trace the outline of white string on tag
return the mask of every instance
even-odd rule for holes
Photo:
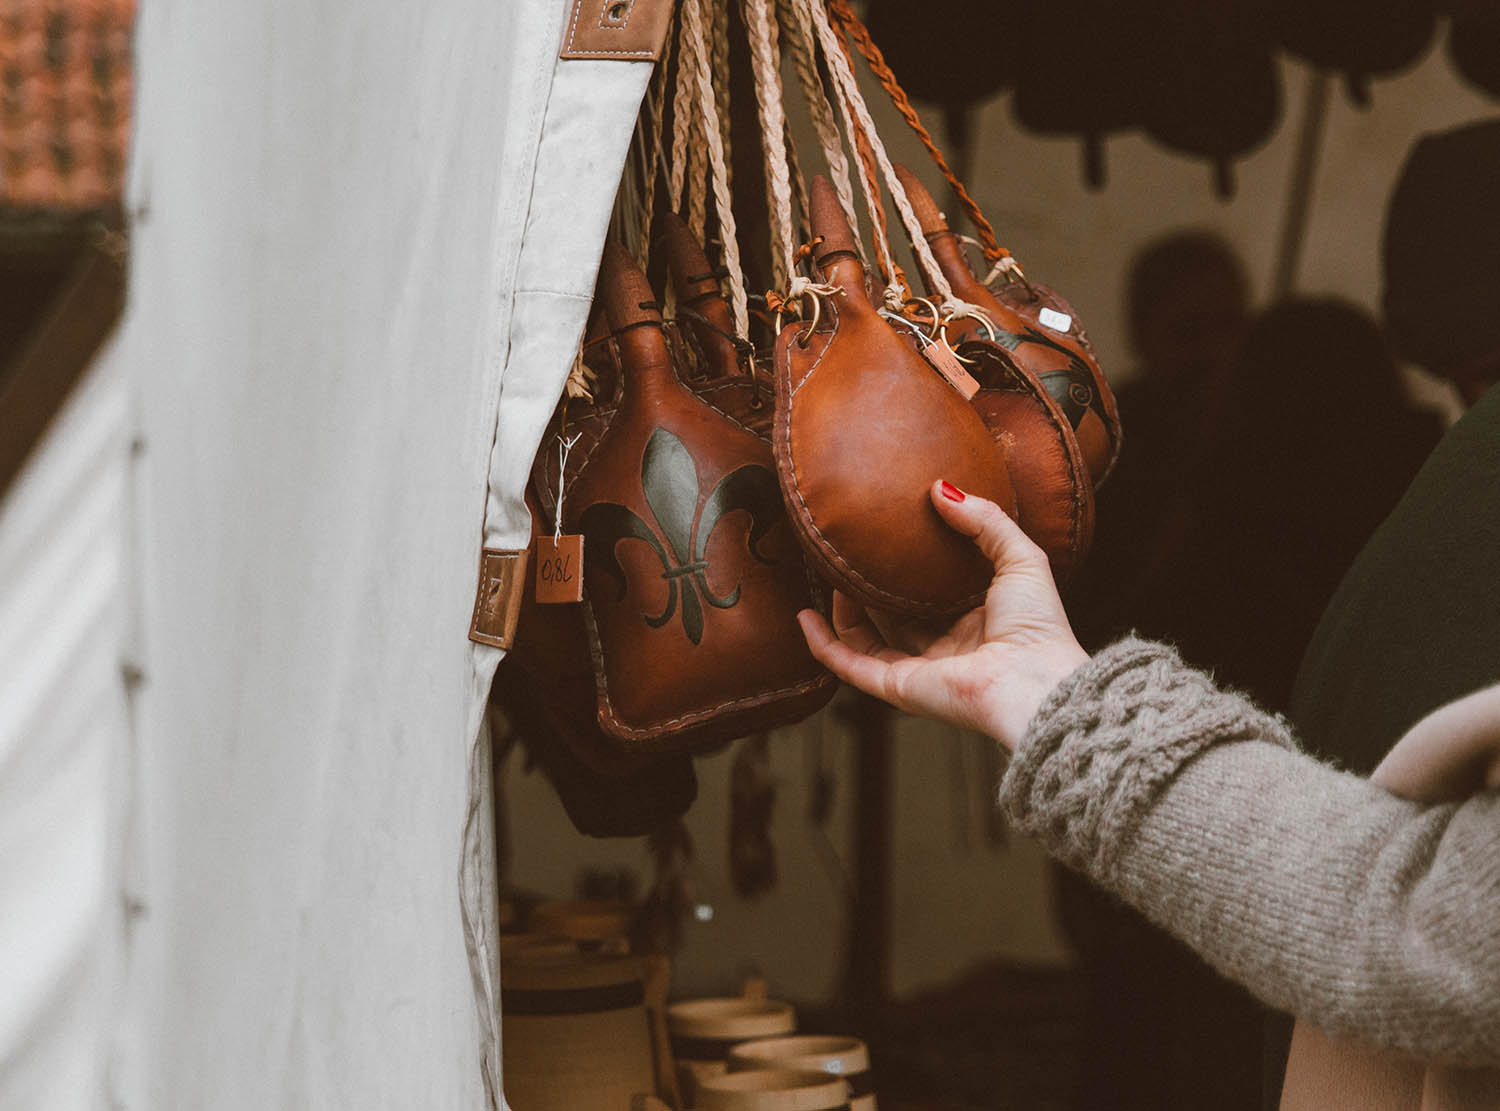
[[[568,439],[559,439],[559,472],[557,496],[555,503],[553,543],[559,543],[561,536],[564,492],[566,480],[565,475],[566,460],[572,448],[583,434],[579,433]]]

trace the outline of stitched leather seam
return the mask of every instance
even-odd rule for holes
[[[808,693],[834,679],[826,670],[814,677],[783,688],[730,700],[645,726],[630,726],[619,717],[613,704],[603,660],[602,643],[597,632],[597,618],[591,601],[586,594],[584,601],[586,620],[596,685],[604,711],[603,717],[621,733],[633,739],[668,743],[672,738],[658,736],[661,730],[704,723],[726,710],[756,708],[781,701],[797,694]]]
[[[1056,404],[1042,386],[1017,366],[1021,379],[1048,413],[1054,433],[1067,461],[1070,475],[1071,509],[1068,541],[1070,550],[1074,556],[1078,556],[1083,523],[1083,500],[1080,493],[1081,485],[1089,482],[1086,469],[1081,466],[1076,441],[1065,419],[1056,410]]]
[[[592,667],[605,718],[620,733],[642,740],[654,740],[666,745],[672,738],[656,736],[661,730],[705,722],[726,710],[741,708],[749,709],[781,701],[797,694],[808,693],[833,679],[825,670],[813,679],[779,689],[725,702],[644,727],[630,726],[620,719],[614,707],[603,662],[603,648],[597,630],[597,620],[591,599],[586,592],[583,601]],[[618,393],[609,423],[583,459],[574,475],[581,478],[593,456],[615,426],[615,418],[623,409],[626,401],[628,385],[622,368],[617,385]],[[696,399],[751,435],[756,434],[738,420],[694,391],[682,378],[676,360],[669,357],[669,365],[676,381],[691,392]]]
[[[634,50],[619,50],[591,49],[585,52],[591,55],[607,55],[650,59],[654,57],[654,52],[648,49]],[[575,0],[569,29],[567,50],[568,54],[574,52],[574,45],[582,0]],[[601,25],[600,30],[623,31],[625,27],[615,28],[606,28]],[[635,0],[631,0],[632,8]],[[582,59],[567,59],[571,60],[584,60]]]
[[[920,601],[892,593],[871,583],[849,565],[826,538],[814,519],[801,492],[791,446],[791,411],[796,391],[791,388],[790,344],[783,350],[787,397],[785,431],[786,457],[792,485],[797,516],[815,536],[817,553],[823,562],[876,598],[897,604],[909,611],[915,608],[920,614],[945,615],[960,607],[971,608],[986,596],[984,590],[960,599],[949,605]],[[837,336],[841,321],[835,310],[834,327],[824,348],[798,385],[797,390],[809,380]],[[778,377],[783,368],[778,366]]]

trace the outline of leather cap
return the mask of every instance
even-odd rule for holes
[[[703,249],[685,222],[673,212],[663,215],[659,241],[665,249],[670,276],[679,306],[679,320],[692,335],[704,359],[704,373],[709,377],[735,377],[743,374],[739,350],[734,342],[734,324],[729,308],[723,298],[718,279]]]

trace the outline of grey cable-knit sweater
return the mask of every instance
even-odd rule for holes
[[[1050,693],[1031,722],[1000,787],[1000,803],[1017,827],[1040,840],[1049,851],[1134,905],[1271,1005],[1304,1017],[1331,1034],[1453,1062],[1500,1065],[1500,792],[1487,792],[1459,804],[1425,805],[1407,801],[1299,752],[1284,723],[1184,665],[1170,647],[1127,639],[1099,653]]]

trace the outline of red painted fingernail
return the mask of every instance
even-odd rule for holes
[[[946,499],[955,502],[962,502],[966,497],[965,493],[955,486],[943,479],[940,486],[941,492]]]

